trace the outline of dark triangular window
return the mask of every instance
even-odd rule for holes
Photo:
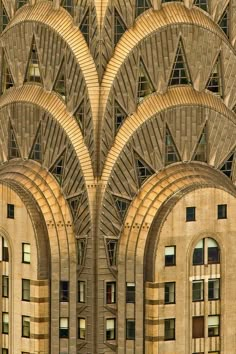
[[[1,10],[0,8],[2,20],[0,22],[0,27],[1,31],[0,32],[4,30],[7,26],[10,20],[6,10],[3,4],[1,4]]]
[[[125,119],[127,116],[127,115],[115,99],[114,106],[114,110],[115,126],[115,130],[116,134],[117,132]]]
[[[145,97],[149,95],[155,91],[153,86],[150,80],[147,72],[141,59],[140,61],[139,68],[138,87],[137,98],[137,102],[140,103],[143,99]]]
[[[128,209],[130,204],[130,200],[129,200],[115,196],[114,197],[116,206],[120,216],[123,221],[125,216],[125,215]]]
[[[220,57],[219,56],[214,66],[209,79],[207,83],[206,88],[214,93],[219,95],[222,96],[222,85],[220,61]]]
[[[60,94],[63,98],[64,99],[65,99],[66,93],[66,89],[65,74],[65,70],[64,59],[61,65],[60,69],[58,73],[56,81],[54,85],[54,90]]]
[[[31,48],[31,52],[27,70],[26,81],[30,81],[35,82],[42,83],[41,76],[40,77],[39,63],[38,54],[36,44],[34,36],[33,38]]]
[[[118,12],[115,9],[114,24],[114,44],[117,44],[120,39],[125,32],[126,31],[126,27]]]
[[[207,131],[206,126],[205,126],[202,132],[199,140],[196,149],[193,160],[198,161],[207,162]]]
[[[179,155],[176,148],[174,141],[168,128],[166,127],[165,147],[165,162],[166,164],[170,164],[176,162],[180,160]]]
[[[90,40],[89,29],[90,28],[89,23],[89,10],[88,10],[85,15],[80,25],[80,30],[84,37],[87,44],[89,45]]]
[[[17,4],[17,9],[21,8],[23,6],[28,3],[28,0],[17,0],[16,6]]]
[[[84,122],[85,112],[84,101],[82,101],[74,114],[74,115],[79,126],[83,135],[84,132]]]
[[[66,10],[73,16],[74,8],[73,0],[63,0],[61,6]]]
[[[50,171],[56,179],[61,186],[64,171],[65,153],[63,153],[56,161],[50,170]]]
[[[8,151],[9,159],[12,159],[21,157],[20,151],[17,143],[15,133],[11,124],[10,123],[9,130],[8,148]]]
[[[81,199],[81,195],[78,196],[74,197],[73,197],[69,199],[68,200],[70,207],[73,217],[74,219],[76,215],[78,210],[79,204]]]
[[[229,26],[228,28],[229,20],[229,7],[227,7],[222,16],[219,22],[219,25],[226,35],[228,38],[229,34]]]
[[[180,40],[175,57],[174,63],[172,69],[170,78],[169,83],[169,85],[183,85],[190,84],[191,82],[190,76],[187,63],[184,52],[182,43]]]
[[[152,175],[154,174],[154,172],[151,167],[148,166],[139,156],[135,156],[136,167],[138,179],[139,185],[141,186],[145,181],[147,179]]]
[[[205,11],[208,11],[208,0],[195,0],[194,5],[200,8]]]
[[[14,83],[12,75],[5,56],[4,54],[3,59],[3,67],[2,84],[2,92],[3,92],[13,86],[14,86]]]
[[[107,243],[107,251],[109,263],[110,266],[115,266],[116,264],[116,254],[117,244],[117,240],[108,240]]]
[[[230,178],[232,173],[232,168],[234,157],[234,152],[233,155],[232,153],[224,163],[220,169],[222,172]]]
[[[37,161],[41,161],[42,159],[42,146],[41,129],[41,125],[39,125],[39,127],[37,131],[33,145],[30,153],[29,158]]]
[[[137,17],[145,11],[149,9],[150,7],[151,9],[151,6],[149,0],[136,0],[136,17]]]
[[[236,105],[235,105],[232,110],[233,110],[234,113],[236,113]]]

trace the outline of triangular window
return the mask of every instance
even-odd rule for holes
[[[145,181],[147,179],[152,175],[154,174],[154,171],[141,159],[137,156],[135,156],[136,167],[139,184],[141,186]]]
[[[78,196],[74,197],[73,197],[69,199],[68,198],[68,202],[70,206],[70,208],[74,219],[76,215],[78,210],[79,204],[81,199],[81,195]]]
[[[196,149],[193,160],[198,161],[207,162],[207,131],[206,126],[205,126],[202,132],[199,140]]]
[[[41,125],[39,125],[39,127],[37,131],[33,145],[30,153],[29,158],[37,161],[41,161],[42,159],[42,146],[41,129]]]
[[[17,9],[21,8],[23,6],[28,3],[28,0],[17,0],[16,6],[17,4]]]
[[[11,124],[10,123],[9,132],[8,149],[9,160],[10,159],[19,158],[21,157],[20,152],[16,139],[15,133]]]
[[[88,10],[85,15],[80,25],[80,30],[84,37],[87,44],[89,45],[90,41],[89,28],[90,27],[89,24],[89,10]]]
[[[175,85],[182,85],[191,84],[191,81],[187,63],[184,52],[182,43],[180,40],[175,57],[175,60],[173,65],[169,83],[170,86]]]
[[[13,86],[14,86],[14,83],[12,75],[5,56],[4,54],[3,59],[3,68],[2,85],[2,92],[3,92]]]
[[[207,83],[206,88],[214,93],[219,95],[222,96],[222,92],[221,71],[220,61],[220,57],[219,56],[214,66],[209,79]]]
[[[85,112],[84,101],[81,102],[81,103],[74,114],[76,120],[82,132],[83,135],[84,129],[84,122]]]
[[[208,0],[195,0],[194,5],[200,8],[205,11],[208,11]]]
[[[56,179],[61,186],[64,171],[65,155],[65,151],[56,161],[50,170],[50,171],[52,174]]]
[[[26,81],[28,81],[42,83],[39,67],[39,62],[37,49],[35,41],[35,38],[33,37],[31,48],[31,52],[27,70]]]
[[[117,132],[125,119],[127,116],[127,115],[115,99],[114,106],[114,110],[115,126],[115,130],[116,134]]]
[[[233,110],[234,113],[236,113],[236,105],[235,105],[232,110]]]
[[[120,216],[123,221],[125,216],[125,215],[129,207],[130,203],[130,201],[126,199],[121,198],[116,196],[114,196],[116,206]]]
[[[114,44],[116,45],[122,36],[125,32],[126,31],[126,27],[123,21],[117,11],[115,9],[114,24]]]
[[[228,28],[229,20],[229,8],[228,5],[222,16],[219,22],[219,25],[226,35],[228,38],[229,34],[229,26]]]
[[[232,173],[232,168],[234,157],[234,152],[233,155],[232,153],[224,163],[220,169],[222,172],[230,178]]]
[[[150,7],[151,9],[151,6],[149,0],[136,0],[136,17],[137,17],[145,11],[149,9]]]
[[[2,2],[1,6],[2,8],[0,9],[1,13],[2,20],[0,22],[0,27],[1,31],[0,32],[4,30],[7,26],[10,20],[6,10]]]
[[[165,148],[165,162],[166,164],[170,164],[176,162],[180,160],[179,155],[176,148],[174,141],[168,128],[166,128]]]
[[[145,97],[149,95],[155,91],[153,86],[150,80],[147,72],[142,61],[143,60],[140,60],[139,69],[138,85],[137,100],[139,104],[143,99]]]
[[[115,266],[116,264],[116,256],[117,244],[117,240],[108,240],[107,243],[107,251],[109,263],[110,266]]]
[[[63,0],[61,6],[66,10],[73,16],[74,8],[73,0]]]
[[[63,61],[60,68],[59,73],[58,73],[56,81],[54,85],[54,90],[60,94],[63,98],[64,99],[65,99],[66,93],[66,89],[65,74],[65,70],[64,59]]]

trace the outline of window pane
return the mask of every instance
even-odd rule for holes
[[[69,300],[69,281],[60,281],[60,301],[63,302],[68,302]]]
[[[227,205],[225,204],[221,205],[218,205],[218,219],[226,219],[227,217]]]
[[[219,336],[220,329],[219,322],[219,316],[208,316],[208,337]]]
[[[2,277],[2,297],[8,297],[9,295],[9,280],[8,276],[4,275]]]
[[[22,246],[22,262],[25,263],[30,263],[30,244],[26,243],[23,243]]]
[[[176,257],[175,252],[176,254],[176,250],[175,246],[168,246],[166,247],[165,248],[165,266],[171,266],[175,265],[176,261]]]
[[[78,302],[83,303],[85,302],[85,281],[79,281],[78,284]]]
[[[7,204],[7,218],[15,219],[14,218],[14,205],[12,204]]]
[[[175,303],[175,282],[167,282],[169,283],[165,283],[165,296],[164,300],[165,304],[168,304]]]
[[[187,207],[186,210],[186,221],[195,221],[195,207]]]
[[[116,336],[115,333],[116,320],[113,318],[111,319],[107,319],[106,322],[106,340],[114,340]]]
[[[2,314],[2,333],[4,334],[8,334],[9,328],[9,317],[8,313],[4,312]]]
[[[28,279],[22,279],[22,300],[25,301],[30,301],[30,280]]]
[[[192,286],[192,300],[195,301],[202,301],[204,298],[204,281],[202,280],[198,281],[193,281]]]
[[[165,319],[164,324],[164,340],[174,340],[175,338],[175,319]]]
[[[127,283],[126,288],[126,302],[129,303],[135,303],[135,283]]]
[[[29,338],[30,336],[30,317],[28,316],[22,316],[22,337],[26,337]]]
[[[78,338],[81,339],[85,339],[86,333],[86,322],[84,318],[78,318],[78,328],[79,326],[78,330],[79,328]]]
[[[204,253],[203,244],[203,240],[200,240],[197,244],[194,249],[193,256],[193,265],[202,265],[204,262]]]
[[[60,319],[59,337],[61,338],[68,338],[69,336],[69,323],[68,318],[63,318],[65,317],[61,318]]]
[[[208,286],[208,300],[215,300],[220,298],[220,280],[218,279],[209,279]]]
[[[107,304],[111,304],[116,302],[116,283],[114,282],[110,282],[106,284],[106,302]]]
[[[204,317],[202,316],[198,317],[193,317],[192,320],[192,337],[195,338],[203,338],[204,336]]]
[[[134,340],[135,338],[135,320],[127,320],[126,323],[126,339]]]

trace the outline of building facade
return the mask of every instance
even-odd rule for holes
[[[134,354],[234,354],[236,345],[236,297],[235,252],[236,166],[235,161],[236,131],[236,0],[189,0],[177,1],[143,0],[57,0],[50,1],[24,0],[1,0],[0,5],[0,310],[0,349],[2,354]]]

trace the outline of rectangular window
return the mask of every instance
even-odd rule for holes
[[[60,301],[63,302],[68,302],[69,300],[69,281],[60,281]]]
[[[165,296],[164,300],[165,304],[171,304],[175,303],[175,282],[169,282],[165,283]]]
[[[116,319],[114,318],[110,318],[106,320],[106,340],[115,340],[116,338]]]
[[[2,354],[8,354],[8,349],[6,348],[2,348]]]
[[[130,340],[134,340],[135,338],[135,320],[127,319],[126,322],[126,339]]]
[[[78,265],[83,265],[84,263],[85,254],[86,244],[86,240],[84,239],[78,239],[77,242],[78,258]]]
[[[204,338],[204,316],[201,316],[197,317],[193,317],[192,320],[192,338]]]
[[[176,263],[176,247],[174,246],[166,246],[165,249],[165,266],[174,266]]]
[[[210,238],[207,239],[208,251],[208,264],[216,264],[220,262],[220,250],[216,241]]]
[[[12,204],[7,204],[7,218],[14,219],[14,205]]]
[[[164,322],[164,339],[165,341],[170,340],[175,340],[175,319],[165,319]]]
[[[78,281],[78,302],[80,303],[84,303],[85,301],[85,285],[86,285],[85,281]]]
[[[208,316],[208,337],[220,336],[220,322],[219,318],[221,318],[217,315],[215,316]]]
[[[126,303],[135,303],[135,283],[126,283]]]
[[[204,281],[202,280],[192,281],[192,301],[203,301],[204,299]]]
[[[59,327],[59,338],[68,338],[69,336],[69,321],[67,317],[62,317],[60,318]]]
[[[30,301],[30,280],[28,279],[22,279],[22,301]]]
[[[208,284],[208,300],[216,300],[220,298],[220,279],[209,279]]]
[[[22,263],[28,263],[29,265],[30,261],[30,244],[28,243],[22,243]]]
[[[186,210],[186,222],[194,221],[196,220],[195,215],[196,208],[194,207],[187,207]]]
[[[204,264],[204,253],[203,240],[200,240],[197,244],[194,249],[193,258],[193,265],[200,265]]]
[[[24,337],[29,338],[30,336],[30,317],[28,316],[22,316],[22,337]]]
[[[7,242],[2,236],[1,240],[2,244],[2,261],[8,262],[9,260],[9,252]]]
[[[225,204],[221,205],[218,205],[218,219],[226,219],[227,217],[227,205]]]
[[[106,302],[107,304],[111,304],[116,303],[116,282],[107,282],[106,285]]]
[[[8,298],[9,294],[9,277],[5,275],[3,275],[2,278],[2,297],[4,297]]]
[[[78,337],[79,339],[83,339],[84,341],[86,334],[86,323],[85,318],[78,318]]]
[[[8,313],[4,312],[2,314],[2,333],[4,334],[8,334],[9,330],[9,317]]]

